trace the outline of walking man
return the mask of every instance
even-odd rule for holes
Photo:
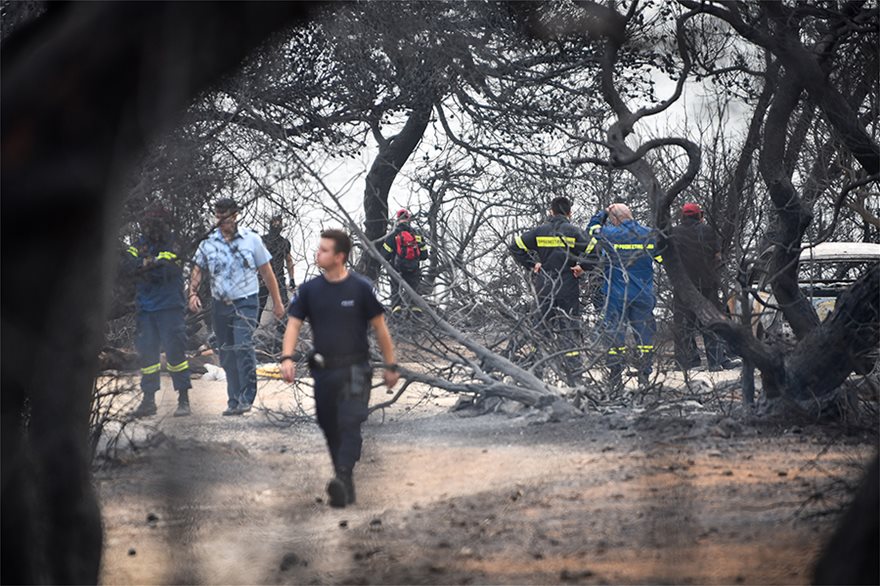
[[[652,230],[636,222],[629,207],[622,203],[613,203],[606,209],[595,214],[588,225],[588,232],[593,236],[586,252],[591,253],[595,247],[599,249],[604,268],[605,278],[602,291],[605,298],[604,330],[608,340],[607,364],[610,370],[610,382],[613,389],[622,386],[622,374],[626,358],[627,347],[625,343],[628,326],[634,331],[640,384],[647,384],[652,368],[656,327],[653,311],[656,301],[653,288],[653,261],[662,262],[662,258],[657,254],[655,240]]]
[[[685,203],[681,209],[681,222],[671,230],[671,238],[689,277],[702,296],[712,302],[720,311],[724,310],[720,297],[720,282],[719,269],[721,262],[720,247],[715,232],[704,222],[702,208],[696,203]],[[676,360],[682,370],[699,367],[701,359],[695,339],[698,323],[695,312],[689,307],[673,292],[674,343]],[[742,362],[727,357],[723,341],[709,329],[701,328],[709,370],[716,371],[738,367]]]
[[[548,341],[555,339],[560,349],[550,347],[550,353],[562,351],[562,364],[568,385],[575,386],[582,370],[580,347],[582,343],[580,318],[581,314],[579,278],[589,267],[583,255],[588,244],[585,233],[570,222],[572,204],[567,197],[556,197],[550,202],[549,217],[547,222],[516,237],[508,249],[516,262],[530,270],[538,299],[538,329],[546,334]]]
[[[290,241],[282,235],[283,223],[283,218],[281,214],[276,214],[270,219],[269,230],[263,237],[263,242],[271,256],[270,264],[277,281],[282,302],[286,308],[288,301],[287,284],[292,292],[295,288],[294,264],[292,258]],[[269,295],[269,289],[265,282],[261,280],[259,292],[259,299],[258,322],[262,317]],[[277,321],[276,335],[273,339],[270,352],[274,353],[278,351],[284,331],[284,321]],[[289,277],[289,281],[285,280],[284,275],[285,266]]]
[[[331,507],[343,507],[356,501],[353,479],[353,470],[361,455],[362,443],[361,424],[367,419],[371,385],[371,369],[367,332],[369,324],[374,329],[384,362],[384,381],[390,390],[399,379],[392,340],[384,319],[384,309],[376,297],[372,283],[361,276],[348,270],[345,265],[352,246],[350,237],[342,230],[325,230],[322,234],[315,260],[323,274],[301,285],[290,304],[281,360],[282,377],[286,382],[293,382],[295,375],[294,353],[303,321],[309,320],[315,345],[308,364],[313,378],[318,423],[325,435],[335,474],[328,484],[327,490]]]
[[[155,415],[157,411],[155,396],[160,387],[160,350],[164,348],[166,355],[166,367],[171,376],[174,389],[178,392],[178,404],[174,417],[190,415],[188,391],[191,387],[189,365],[185,355],[184,286],[180,261],[168,229],[169,219],[167,212],[160,207],[147,210],[141,223],[142,234],[129,248],[124,270],[136,278],[137,335],[136,344],[141,365],[141,387],[143,394],[142,401],[132,414],[135,418]]]
[[[270,265],[271,256],[258,235],[252,231],[237,225],[239,206],[232,198],[222,198],[215,203],[215,217],[218,225],[199,246],[195,255],[189,290],[189,307],[192,312],[199,312],[202,307],[198,292],[203,270],[211,276],[211,292],[213,299],[213,326],[222,365],[226,375],[228,402],[223,415],[240,415],[250,410],[256,396],[256,362],[253,337],[258,318],[258,272],[267,286],[272,299],[276,318],[281,319],[284,314],[277,281]]]
[[[400,209],[396,214],[396,228],[383,242],[380,250],[407,284],[418,292],[421,281],[420,263],[428,258],[428,247],[421,234],[411,226],[411,213],[405,209]],[[404,309],[399,283],[392,277],[391,282],[391,314],[396,314]],[[413,307],[412,311],[421,311],[418,307]]]

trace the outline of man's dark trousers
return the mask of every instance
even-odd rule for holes
[[[678,297],[673,295],[673,316],[675,357],[677,362],[685,368],[699,364],[701,360],[695,337],[698,330],[702,334],[706,353],[708,366],[716,366],[721,364],[725,358],[724,344],[715,333],[708,329],[701,327],[694,311]],[[700,293],[722,311],[724,310],[719,298],[719,293],[717,289],[701,289]]]
[[[147,401],[151,401],[160,387],[160,350],[164,347],[167,362],[166,368],[171,375],[174,388],[179,392],[191,388],[190,373],[185,354],[185,330],[184,317],[182,308],[176,307],[152,311],[138,311],[137,316],[137,331],[136,344],[141,365],[141,388]]]
[[[314,390],[318,423],[324,433],[335,470],[351,472],[360,458],[363,440],[361,432],[361,424],[367,420],[371,381],[371,370],[368,363],[364,362],[353,366],[334,368],[313,368],[311,372],[314,380]]]
[[[403,296],[400,285],[393,277],[391,280],[391,300],[392,314],[401,310],[403,306],[402,301]],[[404,281],[418,293],[421,280],[421,271],[404,271],[398,270]]]
[[[213,303],[213,324],[222,366],[227,378],[228,408],[235,409],[241,404],[252,404],[256,396],[256,363],[253,336],[257,323],[258,302],[257,293],[228,303],[215,299]]]
[[[561,358],[556,358],[555,362],[560,363],[569,383],[573,383],[577,375],[581,372],[583,364],[580,349],[583,344],[580,319],[581,311],[579,296],[579,290],[562,290],[558,295],[549,294],[539,298],[539,311],[537,329],[543,336],[547,343],[544,351],[551,353],[562,352]]]

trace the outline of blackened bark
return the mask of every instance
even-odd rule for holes
[[[388,140],[380,141],[378,153],[367,175],[364,198],[365,232],[371,242],[376,242],[387,232],[388,222],[388,196],[392,184],[400,170],[421,140],[429,122],[432,107],[429,102],[415,106],[400,133]],[[360,271],[373,281],[378,277],[379,266],[371,256],[363,255],[361,262]]]
[[[824,396],[835,389],[854,371],[861,370],[867,354],[878,347],[880,340],[880,263],[875,263],[846,291],[840,296],[831,315],[807,337],[800,342],[786,360],[786,377],[789,396],[798,399],[807,399]]]
[[[106,294],[121,196],[118,186],[127,165],[141,152],[150,136],[168,127],[192,98],[277,28],[306,16],[310,6],[302,3],[82,3],[69,5],[61,17],[35,21],[2,48],[2,123],[2,228],[4,300],[2,307],[2,559],[3,583],[97,583],[102,543],[99,509],[91,486],[88,435],[89,408],[106,310]]]
[[[760,159],[760,171],[768,190],[776,212],[778,221],[777,241],[774,245],[771,267],[771,286],[777,301],[797,338],[802,339],[819,324],[815,310],[798,287],[798,264],[803,236],[812,219],[812,212],[805,207],[792,183],[784,162],[789,123],[803,90],[793,75],[785,74],[780,81],[779,90],[774,98],[765,124],[764,139]]]
[[[821,553],[814,571],[813,584],[832,584],[873,585],[880,584],[880,498],[880,459],[875,456],[864,477],[861,485],[854,499],[841,519],[832,537]]]
[[[742,214],[747,212],[743,209],[742,203],[749,171],[752,165],[754,155],[761,143],[761,131],[763,127],[763,122],[778,80],[778,67],[769,63],[765,76],[765,84],[756,104],[749,126],[744,143],[735,167],[724,207],[724,212],[716,218],[716,222],[719,226],[721,251],[724,258],[729,256],[735,230],[739,226]]]
[[[792,26],[793,16],[789,8],[778,2],[768,2],[761,5],[770,17],[774,25],[774,34],[769,37],[770,41],[768,48],[781,59],[785,67],[797,76],[798,84],[804,87],[837,133],[840,140],[859,162],[869,175],[880,173],[880,149],[858,118],[857,110],[851,107],[848,101],[828,79],[828,74],[823,68],[816,56],[815,52],[810,51],[803,45],[798,36],[798,27]],[[862,10],[872,10],[866,7]]]

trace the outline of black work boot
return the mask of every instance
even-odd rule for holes
[[[155,397],[152,395],[145,395],[140,404],[131,414],[132,417],[137,418],[146,417],[154,415],[157,413],[157,407],[155,401]]]
[[[329,498],[329,503],[331,507],[338,508],[344,508],[348,501],[348,495],[344,481],[337,476],[330,480],[326,488]]]
[[[173,415],[175,417],[189,416],[191,413],[188,397],[188,389],[183,389],[185,390],[179,391],[178,402],[178,406]]]

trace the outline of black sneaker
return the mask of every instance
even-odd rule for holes
[[[131,414],[132,417],[137,418],[146,417],[154,415],[157,413],[157,407],[155,402],[151,402],[143,401]]]
[[[187,416],[191,415],[190,407],[188,402],[179,402],[177,408],[173,414],[174,417],[180,417]]]
[[[239,409],[238,407],[229,407],[221,413],[224,416],[234,416],[241,415],[242,413]]]
[[[237,414],[241,415],[242,414],[249,412],[252,408],[252,404],[250,403],[239,403],[238,407],[237,408]]]
[[[327,486],[327,491],[329,498],[329,503],[331,507],[338,508],[344,508],[348,501],[348,494],[344,483],[339,477],[335,477],[330,480]]]

